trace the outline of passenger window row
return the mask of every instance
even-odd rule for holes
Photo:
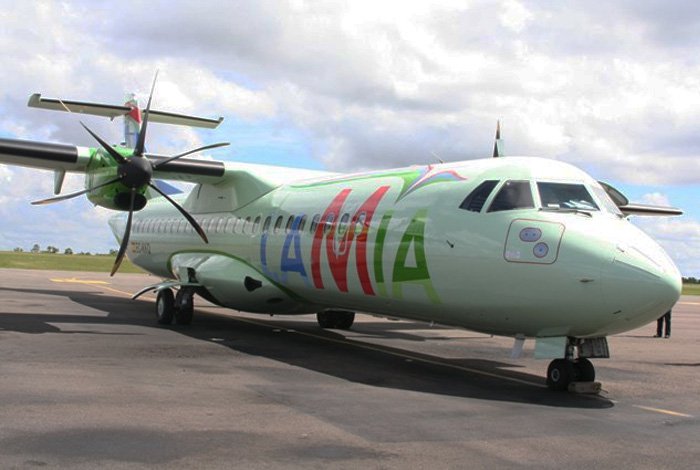
[[[194,217],[206,234],[236,234],[253,235],[265,232],[278,233],[288,233],[292,230],[296,217],[292,215],[286,217],[281,215],[275,218],[268,216],[262,221],[262,215],[258,215],[254,218],[250,216],[242,217],[229,216],[205,217]],[[137,233],[188,234],[194,233],[194,229],[184,218],[178,217],[170,218],[134,219],[133,231]],[[333,213],[326,217],[325,221],[321,221],[321,214],[315,214],[308,227],[311,234],[315,232],[319,223],[325,224],[324,233],[328,232],[333,224],[334,218]],[[350,219],[350,213],[343,213],[337,227],[338,234],[342,235],[347,231]],[[363,211],[356,219],[355,228],[357,234],[361,233],[365,223],[366,215]],[[294,228],[300,232],[304,231],[307,225],[307,215],[302,215]]]

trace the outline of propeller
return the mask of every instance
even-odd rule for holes
[[[128,209],[127,223],[120,247],[110,275],[114,275],[120,266],[126,253],[129,241],[134,211],[141,210],[146,204],[146,199],[140,192],[144,187],[149,187],[165,198],[169,202],[184,216],[204,242],[208,244],[208,239],[204,231],[192,216],[180,205],[152,183],[153,172],[167,164],[180,158],[201,151],[230,145],[228,142],[207,145],[169,157],[156,163],[144,156],[146,134],[150,109],[158,73],[156,72],[153,81],[138,138],[131,157],[125,157],[101,138],[81,121],[81,125],[100,145],[107,155],[117,163],[117,177],[104,183],[73,193],[32,202],[35,205],[43,205],[70,199],[118,182],[127,187],[129,193],[119,193],[114,201]]]

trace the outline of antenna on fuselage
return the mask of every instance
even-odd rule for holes
[[[445,163],[443,159],[440,158],[438,154],[433,151],[431,151],[432,156],[438,160],[438,162],[442,164]]]
[[[503,149],[503,142],[500,135],[500,120],[497,120],[497,125],[493,153],[493,158],[501,157],[505,156]]]

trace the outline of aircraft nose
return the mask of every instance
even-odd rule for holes
[[[620,320],[614,323],[617,330],[623,331],[642,326],[658,318],[673,307],[680,297],[682,282],[680,273],[673,262],[660,247],[643,233],[637,232],[632,243],[617,243],[614,259],[603,270],[603,288],[605,300],[611,314]]]

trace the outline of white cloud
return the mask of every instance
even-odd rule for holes
[[[488,1],[420,1],[286,2],[266,1],[244,2],[191,2],[96,4],[92,2],[16,2],[0,13],[0,53],[13,70],[0,77],[0,136],[95,145],[74,117],[25,108],[28,94],[41,91],[45,96],[119,103],[125,92],[134,91],[145,104],[154,70],[161,70],[153,107],[169,111],[215,116],[261,125],[272,137],[290,129],[305,137],[310,157],[338,170],[396,166],[433,161],[432,151],[448,161],[490,155],[495,120],[502,119],[507,154],[534,154],[566,160],[590,170],[600,180],[640,184],[700,184],[700,61],[697,57],[699,5],[689,1],[671,8],[659,1],[576,2]],[[31,181],[27,184],[0,187],[0,199],[6,211],[24,214],[26,201],[51,194],[52,175],[0,167],[0,180]],[[210,154],[217,158],[234,154],[237,136],[223,136],[170,126],[149,127],[149,151],[170,154],[216,140],[234,140],[233,148]],[[121,141],[121,125],[86,116],[86,123],[109,141]],[[104,237],[105,231],[85,237],[86,244]],[[646,202],[663,201],[663,194],[648,194]],[[81,182],[72,178],[66,189],[78,189]],[[68,217],[68,205],[51,209]],[[663,225],[654,232],[665,237]]]

